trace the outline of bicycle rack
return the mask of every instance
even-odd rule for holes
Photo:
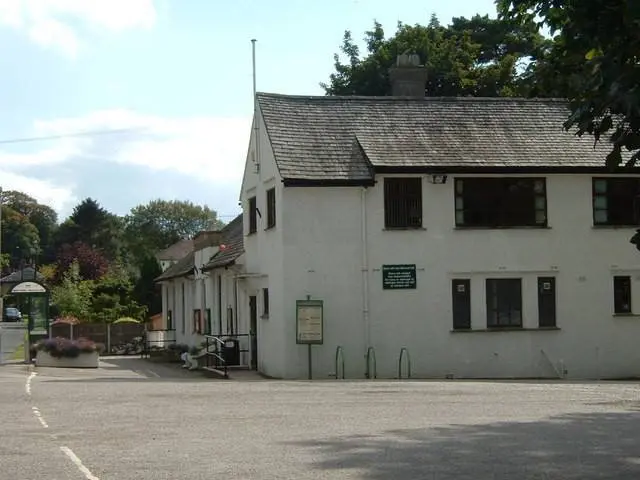
[[[373,360],[373,379],[377,378],[377,369],[375,351],[374,347],[370,346],[367,350],[366,359],[366,370],[365,377],[369,379],[372,378],[370,369],[371,359]]]
[[[345,379],[345,375],[343,349],[340,345],[336,348],[335,363],[335,371],[336,379],[340,379],[339,372],[339,360],[342,370],[342,379]]]
[[[402,380],[402,363],[403,357],[406,357],[407,365],[407,378],[411,378],[411,361],[409,353],[407,348],[406,347],[402,347],[400,351],[398,367],[398,378]]]

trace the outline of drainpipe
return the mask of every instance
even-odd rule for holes
[[[206,282],[208,277],[208,275],[201,271],[202,276],[201,283],[201,307],[200,322],[200,326],[202,330],[200,334],[201,335],[205,334],[202,332],[207,330],[203,328],[207,322],[207,317],[206,312],[207,308],[206,306],[207,302],[206,298],[207,294]]]
[[[238,323],[239,317],[239,312],[238,307],[239,303],[238,298],[238,273],[236,272],[233,277],[234,281],[234,309],[235,315],[234,313],[235,330],[237,334],[239,331]]]
[[[370,345],[369,305],[369,296],[368,273],[369,268],[368,263],[367,223],[366,195],[367,191],[367,187],[362,187],[361,192],[361,234],[362,268],[362,285],[363,289],[362,300],[362,308],[364,339],[364,352],[365,358],[367,350]]]

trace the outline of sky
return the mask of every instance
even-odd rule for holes
[[[345,29],[359,40],[377,19],[391,37],[398,22],[426,24],[433,12],[446,25],[454,16],[495,15],[494,0],[322,0],[21,0],[0,0],[0,189],[22,191],[53,207],[63,220],[80,200],[90,197],[115,214],[124,215],[134,206],[157,198],[187,200],[215,209],[225,222],[239,214],[238,197],[248,145],[253,108],[251,39],[256,38],[256,78],[258,91],[288,94],[323,95],[319,82],[327,81]]]

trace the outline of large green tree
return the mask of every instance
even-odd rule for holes
[[[329,83],[320,84],[328,95],[389,95],[391,91],[388,72],[399,54],[407,52],[418,54],[428,69],[426,94],[430,96],[527,96],[532,87],[531,77],[527,75],[526,62],[543,54],[549,47],[549,42],[539,33],[535,23],[503,19],[493,19],[477,15],[470,19],[462,17],[454,18],[450,26],[443,26],[434,15],[427,26],[398,24],[396,34],[387,39],[382,25],[376,21],[371,30],[365,33],[366,55],[362,55],[359,48],[350,31],[345,32],[340,50],[346,61],[338,53],[334,56],[335,72],[330,75]]]
[[[41,254],[39,263],[52,261],[54,254],[53,239],[57,226],[58,219],[56,211],[48,206],[40,203],[32,197],[22,192],[10,190],[2,193],[2,204],[17,212],[27,218],[30,223],[37,229],[39,238],[39,249]]]
[[[217,213],[206,206],[200,206],[188,201],[168,200],[156,199],[144,205],[134,207],[125,218],[125,225],[127,242],[138,260],[142,261],[149,252],[154,252],[167,247],[183,238],[190,238],[200,231],[220,228],[224,225],[217,219]]]
[[[547,26],[554,37],[554,44],[549,55],[539,62],[539,76],[544,77],[547,82],[555,76],[560,82],[560,90],[570,101],[571,113],[564,125],[567,130],[575,130],[578,135],[591,134],[596,142],[604,139],[611,144],[611,151],[606,160],[609,166],[634,165],[640,157],[640,1],[633,0],[495,0],[502,20],[516,22],[521,25],[537,22],[540,27]]]
[[[1,236],[2,234],[2,250],[8,257],[9,266],[13,268],[19,268],[24,261],[29,262],[35,259],[40,252],[40,240],[37,228],[30,222],[27,216],[5,205],[2,205]]]
[[[138,303],[134,297],[134,286],[128,273],[122,265],[114,264],[105,275],[98,280],[94,282],[94,285],[91,303],[91,319],[97,321],[104,321],[109,322],[114,321],[121,317],[131,317],[136,319],[143,320],[147,312],[147,307]]]
[[[119,255],[121,251],[123,238],[123,228],[121,219],[100,206],[96,200],[87,198],[77,205],[68,219],[60,225],[56,237],[56,246],[58,250],[65,244],[70,244],[81,242],[96,250],[113,262]]]

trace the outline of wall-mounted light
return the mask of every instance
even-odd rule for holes
[[[445,184],[447,179],[447,175],[437,174],[431,175],[429,182],[435,184]]]

